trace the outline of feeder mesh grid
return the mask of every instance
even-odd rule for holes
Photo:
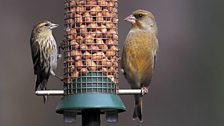
[[[65,31],[64,40],[62,45],[64,50],[64,78],[65,76],[64,88],[65,94],[69,95],[73,94],[82,93],[116,93],[118,81],[118,36],[117,25],[118,21],[117,10],[117,0],[65,0]]]

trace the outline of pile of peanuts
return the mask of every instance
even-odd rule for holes
[[[89,73],[90,71],[95,72],[102,72],[106,76],[111,79],[113,83],[117,83],[118,55],[118,41],[117,28],[116,30],[117,24],[117,0],[67,0],[65,3],[65,11],[66,9],[65,18],[66,27],[65,34],[65,51],[65,64],[68,77],[69,75],[72,79],[76,79],[81,76]]]

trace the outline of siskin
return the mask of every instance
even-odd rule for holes
[[[148,92],[149,85],[151,81],[152,76],[155,63],[155,59],[158,48],[157,31],[157,27],[155,19],[152,13],[149,12],[145,10],[135,10],[131,15],[124,19],[124,20],[129,22],[130,24],[131,22],[131,28],[128,34],[124,44],[121,63],[121,67],[125,77],[130,85],[132,89],[136,89],[141,88],[143,92]],[[141,95],[135,95],[135,106],[134,110],[133,119],[139,118],[140,121],[143,122],[142,114],[143,98],[143,94]]]
[[[50,75],[52,75],[59,78],[54,72],[53,70],[56,69],[57,65],[57,60],[59,56],[58,54],[56,41],[55,40],[52,34],[52,29],[58,27],[58,24],[54,24],[49,21],[43,21],[38,24],[33,28],[30,40],[31,51],[32,57],[33,62],[34,74],[37,75],[35,90],[39,89],[38,88],[38,87],[42,90],[46,90],[47,88],[47,83]],[[44,96],[44,103],[46,102],[47,98],[47,96]]]

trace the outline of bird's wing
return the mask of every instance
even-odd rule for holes
[[[33,39],[31,39],[31,49],[33,64],[34,70],[34,74],[37,74],[38,69],[37,71],[38,67],[37,69],[39,63],[40,57],[40,47],[38,42]]]

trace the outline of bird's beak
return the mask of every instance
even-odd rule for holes
[[[132,15],[129,16],[123,20],[130,22],[131,24],[135,24],[136,20],[136,18]]]
[[[58,24],[54,24],[52,23],[50,27],[51,29],[55,28],[59,26]]]

